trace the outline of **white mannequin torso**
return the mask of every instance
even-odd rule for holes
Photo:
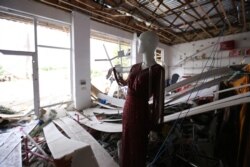
[[[148,68],[156,64],[156,62],[154,58],[154,53],[150,53],[150,55],[148,55],[145,53],[144,52],[143,57],[141,68],[144,69]]]

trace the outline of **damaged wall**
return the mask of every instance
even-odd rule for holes
[[[242,63],[250,63],[250,56],[243,55],[232,57],[229,56],[229,50],[220,50],[220,42],[232,40],[236,41],[235,42],[235,49],[241,49],[250,48],[250,32],[245,32],[247,33],[242,33],[234,35],[226,36],[218,38],[213,38],[205,40],[202,40],[194,42],[175,45],[169,47],[169,54],[167,57],[169,64],[169,68],[170,76],[175,73],[177,73],[181,76],[187,76],[201,73],[202,70],[205,65],[208,66],[207,70],[211,66],[217,67],[224,66]],[[208,58],[214,56],[215,61],[211,65],[212,60]]]

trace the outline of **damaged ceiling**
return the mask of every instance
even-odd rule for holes
[[[170,45],[215,37],[222,35],[220,34],[226,35],[249,31],[250,29],[250,0],[35,0],[69,12],[76,10],[90,16],[92,20],[107,24],[114,27],[139,34],[144,31],[153,30],[158,33],[161,42]]]

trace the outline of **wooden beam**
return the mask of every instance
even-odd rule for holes
[[[220,4],[217,2],[217,3],[214,1],[212,1],[212,2],[214,6],[218,16],[221,18],[219,22],[218,20],[218,24],[220,22],[224,22],[225,24],[225,19],[223,18],[221,13],[220,13],[218,8],[216,7]],[[217,25],[217,23],[214,24]],[[211,17],[210,16],[210,18],[211,18]]]
[[[107,21],[108,20],[117,24],[121,26],[124,26],[124,28],[128,28],[134,30],[132,31],[141,32],[141,30],[136,28],[137,27],[133,27],[122,22],[117,21],[113,19],[111,19],[111,18],[99,13],[95,12],[95,10],[91,10],[87,8],[83,8],[79,5],[75,5],[71,3],[67,2],[63,0],[60,0],[60,2],[75,8],[87,13],[91,16],[92,15],[96,16],[95,17],[99,16],[98,17],[102,18]]]
[[[192,29],[196,31],[196,27],[195,29],[192,25],[192,23],[188,22],[184,19],[182,19],[184,18],[180,16],[179,18],[186,24],[188,24]],[[169,7],[166,5],[163,6],[165,7],[170,10],[171,10],[170,7]],[[179,15],[174,11],[172,10],[173,13],[177,16]],[[199,36],[199,34],[198,34],[195,32],[193,33]]]
[[[157,25],[154,25],[166,33],[171,34],[169,35],[175,36],[175,37],[180,39],[182,41],[187,42],[188,40],[184,37],[181,38],[181,37],[177,35],[173,32],[168,30],[166,30],[163,28],[161,27],[165,27],[163,25],[159,24],[158,20],[157,23]],[[129,1],[130,0],[125,0],[125,1],[127,4],[136,8],[140,11],[144,13],[144,11],[142,11],[142,9],[138,6],[138,2],[136,1],[137,4],[135,4]],[[154,18],[156,21],[157,19],[157,17],[156,16],[152,16],[152,15],[146,13],[149,17]],[[151,12],[151,11],[144,7],[144,8],[150,12]]]
[[[194,1],[197,5],[199,9],[205,16],[213,26],[218,32],[218,28],[217,27],[213,22],[208,15],[204,10],[200,4],[196,1]]]
[[[153,4],[156,8],[155,9],[152,13],[153,16],[162,4],[163,2],[163,0],[159,0],[161,1],[159,3],[156,7],[155,4]]]
[[[219,5],[220,9],[224,16],[224,18],[226,21],[229,27],[229,31],[231,32],[232,31],[232,27],[230,22],[225,11],[222,3],[221,0],[217,0],[217,1]]]
[[[243,19],[243,31],[245,32],[247,29],[246,18],[245,5],[245,1],[243,0],[241,0],[242,13]]]
[[[179,12],[179,14],[175,16],[177,17],[171,22],[170,27],[172,27],[175,21],[179,18],[182,13],[183,12]]]
[[[58,5],[49,1],[45,0],[39,0],[39,1],[48,5],[49,5],[62,9],[67,11],[72,12],[72,9],[65,7],[61,6],[63,5]]]
[[[205,16],[198,18],[184,10],[181,12],[183,12],[188,15],[196,19],[195,21],[198,21],[196,22],[201,21],[203,20]],[[210,19],[221,17],[221,15],[219,14],[217,14],[209,17],[212,18]],[[209,13],[214,9],[217,11],[217,12],[218,13],[218,11],[219,10],[214,7],[216,7],[214,4],[213,8],[212,8],[206,13],[208,14]],[[180,26],[183,24],[178,24],[180,25],[176,25],[176,26]],[[222,18],[221,19],[223,22]]]
[[[209,37],[213,37],[213,35],[209,32],[205,30],[205,29],[199,22],[195,21],[194,22],[199,25],[202,31],[206,33]],[[194,7],[189,4],[187,5],[189,5],[191,10],[198,16],[200,16],[200,15],[194,8]],[[203,22],[208,28],[209,26],[204,19],[202,19]],[[187,11],[186,13],[188,13]]]

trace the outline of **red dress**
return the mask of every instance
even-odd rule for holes
[[[123,112],[122,122],[123,126],[122,137],[121,167],[145,167],[146,165],[147,137],[150,130],[157,125],[160,117],[162,121],[163,102],[158,98],[162,92],[160,92],[160,85],[164,85],[164,69],[161,65],[156,64],[146,69],[141,68],[141,63],[132,66],[129,76],[127,80],[128,90],[124,107]],[[153,104],[150,108],[148,102],[151,95],[153,98]],[[149,89],[149,85],[151,85],[151,92]],[[152,110],[148,109],[152,108]]]

